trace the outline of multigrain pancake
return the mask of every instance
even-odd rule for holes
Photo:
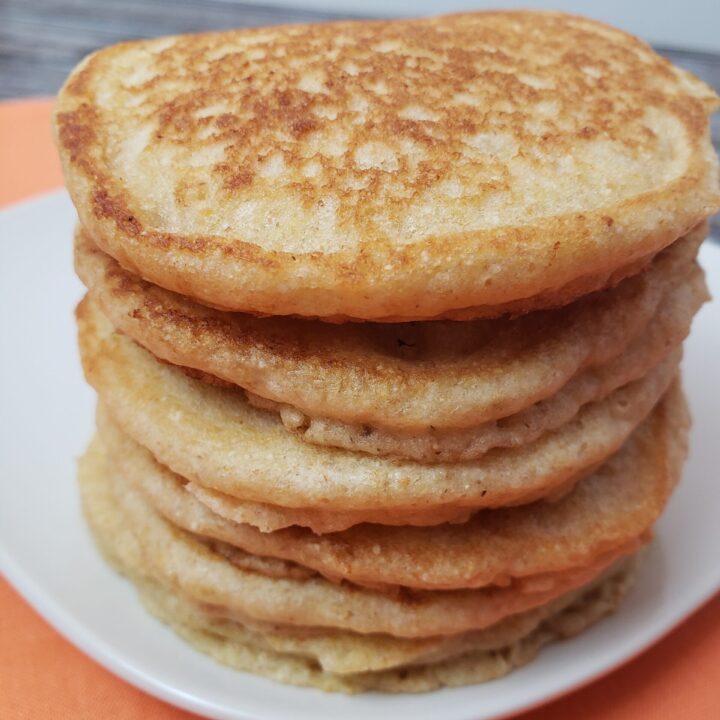
[[[416,691],[495,678],[531,658],[536,648],[553,638],[575,634],[592,621],[614,609],[626,591],[631,575],[632,559],[619,560],[589,584],[534,609],[507,618],[487,628],[458,635],[409,639],[376,634],[363,635],[325,629],[275,627],[269,624],[224,619],[210,608],[180,593],[177,588],[159,582],[145,559],[144,549],[126,522],[113,493],[111,470],[99,444],[94,442],[80,463],[80,484],[83,507],[98,545],[111,564],[132,579],[148,609],[171,626],[188,641],[229,665],[289,682],[317,686],[327,690],[350,692],[374,689]]]
[[[604,293],[598,293],[561,310],[508,320],[387,325],[352,324],[341,326],[282,318],[259,318],[210,310],[133,276],[96,248],[81,230],[76,235],[76,269],[113,324],[162,359],[206,373],[248,390],[251,404],[279,411],[284,424],[306,441],[427,462],[472,460],[492,447],[523,444],[569,420],[583,403],[598,399],[645,373],[686,336],[692,316],[706,294],[694,257],[707,229],[705,225],[661,254],[649,270]]]
[[[432,660],[436,661],[468,650],[496,647],[525,635],[550,616],[577,601],[579,593],[593,592],[611,577],[627,577],[627,559],[611,567],[588,587],[560,597],[544,606],[508,618],[486,629],[457,636],[416,639],[403,639],[379,635],[355,635],[329,630],[306,628],[280,628],[265,624],[246,621],[242,624],[222,619],[208,608],[180,595],[176,589],[171,595],[147,575],[153,575],[143,558],[142,546],[124,521],[112,494],[111,473],[99,446],[94,444],[81,462],[80,473],[83,504],[99,544],[112,563],[141,585],[141,592],[153,611],[169,622],[198,627],[224,638],[247,643],[264,658],[262,651],[266,650],[313,658],[326,671],[343,674],[374,671]]]
[[[686,452],[688,424],[687,412],[676,387],[670,396],[635,432],[624,447],[593,475],[579,482],[573,491],[553,504],[542,502],[504,510],[481,511],[465,524],[423,528],[358,525],[348,531],[319,536],[299,527],[264,534],[251,525],[234,523],[210,511],[186,490],[184,480],[156,462],[150,453],[123,433],[100,406],[98,416],[98,431],[112,468],[141,491],[152,506],[174,524],[199,535],[224,542],[255,555],[279,558],[310,568],[335,581],[344,579],[358,584],[391,585],[429,589],[479,587],[492,584],[537,587],[544,574],[557,573],[588,564],[607,553],[642,546],[663,509],[678,478]]]
[[[123,334],[116,333],[104,315],[86,298],[78,308],[79,344],[86,377],[124,431],[149,449],[160,462],[195,483],[246,501],[277,504],[279,499],[284,507],[339,511],[335,522],[343,523],[342,511],[354,511],[357,521],[380,522],[391,516],[393,524],[410,524],[407,517],[422,511],[440,523],[447,519],[442,510],[463,510],[525,503],[539,498],[557,495],[616,451],[653,408],[676,374],[678,357],[672,355],[638,381],[621,388],[602,401],[584,406],[572,421],[524,447],[492,450],[479,461],[430,465],[389,460],[343,450],[308,445],[286,432],[276,416],[248,406],[242,393],[215,387],[190,377],[177,368],[162,363]]]
[[[431,638],[441,635],[453,635],[488,628],[513,615],[540,607],[591,582],[612,566],[619,556],[610,556],[529,592],[519,592],[511,586],[461,590],[435,591],[413,590],[400,597],[344,583],[335,585],[319,576],[301,579],[272,577],[238,567],[192,534],[177,528],[152,509],[140,492],[117,473],[98,481],[110,486],[110,501],[104,512],[119,515],[119,521],[131,534],[140,549],[147,572],[153,579],[205,608],[218,617],[299,631],[328,629],[363,634],[389,634],[401,638]],[[96,526],[99,521],[90,514],[90,522]],[[84,474],[96,475],[92,469]]]
[[[278,642],[274,639],[260,643],[238,623],[214,620],[209,622],[203,615],[199,617],[185,606],[178,612],[177,597],[162,590],[141,588],[141,596],[147,608],[160,619],[170,625],[186,642],[220,662],[237,670],[263,675],[280,682],[314,687],[331,692],[355,693],[367,691],[393,692],[426,692],[443,687],[456,687],[484,682],[501,677],[533,660],[545,644],[574,636],[616,609],[622,601],[633,579],[633,574],[621,570],[579,597],[575,602],[541,622],[533,631],[506,646],[490,650],[470,650],[447,659],[381,671],[339,675],[323,671],[317,660],[287,653],[286,646],[296,647],[297,643]],[[351,649],[342,646],[336,652],[344,653]]]
[[[468,14],[417,20],[370,21],[243,30],[124,43],[93,53],[74,70],[57,98],[55,130],[67,185],[82,222],[96,243],[129,270],[157,284],[216,307],[265,314],[379,320],[481,317],[561,305],[642,269],[658,253],[718,208],[717,160],[709,139],[708,116],[719,104],[711,88],[661,58],[641,41],[600,23],[563,14],[524,11]]]
[[[389,692],[424,692],[444,686],[457,686],[485,681],[499,677],[533,659],[543,644],[575,635],[617,607],[633,579],[632,571],[621,567],[596,586],[594,582],[587,590],[562,597],[562,601],[574,595],[575,599],[553,614],[549,614],[528,633],[518,637],[519,626],[529,626],[539,613],[532,611],[513,617],[513,632],[502,633],[513,638],[503,645],[495,628],[468,634],[463,651],[452,652],[445,647],[456,642],[435,642],[448,657],[432,658],[413,659],[411,663],[377,671],[342,672],[332,669],[334,660],[358,655],[357,636],[346,642],[339,642],[334,638],[323,642],[254,633],[240,623],[209,617],[157,585],[139,587],[141,598],[151,612],[173,627],[179,635],[199,649],[236,669],[267,675],[276,680],[319,687],[329,691],[354,692],[373,690]],[[376,657],[372,648],[361,655],[366,665],[374,664]],[[404,647],[396,655],[408,655]],[[330,644],[330,653],[320,653]],[[288,678],[288,663],[293,672]]]
[[[680,345],[689,332],[693,316],[708,296],[702,270],[696,265],[685,283],[674,289],[659,306],[657,313],[644,332],[630,343],[622,354],[607,364],[578,374],[554,395],[513,415],[466,429],[438,431],[434,426],[425,432],[409,434],[374,428],[368,425],[350,425],[329,418],[310,418],[294,408],[247,393],[248,402],[255,407],[279,413],[284,426],[305,442],[426,463],[464,462],[479,459],[492,448],[515,447],[532,442],[548,431],[556,430],[571,420],[584,405],[602,400],[619,388],[639,379],[664,361],[671,362],[682,353]],[[223,387],[235,387],[225,381],[193,369],[184,368],[190,375]]]

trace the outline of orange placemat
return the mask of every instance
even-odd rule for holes
[[[64,640],[31,609],[4,581],[0,581],[0,718],[93,720],[100,717],[116,720],[187,718],[195,717],[164,704],[114,677]],[[518,718],[522,720],[711,720],[720,717],[720,594],[645,654],[590,686]],[[0,103],[0,206],[62,185],[62,179],[49,132],[50,100],[34,100],[24,102]]]
[[[52,102],[44,98],[20,101],[7,101],[0,103],[0,207],[52,189],[62,187],[63,181],[59,161],[53,145],[49,124]]]

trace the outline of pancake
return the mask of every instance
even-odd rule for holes
[[[230,522],[212,512],[185,490],[185,481],[156,462],[150,453],[125,435],[100,406],[98,416],[98,430],[112,467],[142,492],[155,509],[180,528],[236,546],[249,553],[288,560],[311,568],[334,582],[344,579],[359,584],[380,584],[432,589],[479,587],[492,584],[534,588],[542,583],[544,574],[562,572],[589,564],[608,552],[625,551],[643,544],[664,508],[680,474],[687,447],[688,417],[679,388],[673,387],[670,394],[618,452],[592,476],[580,481],[573,491],[555,503],[537,503],[505,510],[481,511],[465,524],[421,528],[359,525],[347,531],[320,536],[300,527],[265,534],[250,525]]]
[[[526,636],[505,647],[492,650],[474,650],[444,661],[377,672],[339,676],[320,671],[315,662],[260,648],[247,640],[245,633],[240,639],[235,625],[229,633],[225,626],[188,623],[185,617],[179,620],[173,611],[155,597],[145,600],[150,610],[174,629],[188,643],[222,663],[238,670],[264,675],[276,681],[337,692],[354,693],[368,691],[393,692],[425,692],[444,687],[455,687],[484,682],[501,677],[534,659],[543,645],[576,635],[618,607],[627,592],[632,576],[620,574],[610,578],[598,589],[591,591],[567,608],[546,620]]]
[[[655,331],[671,344],[683,335],[679,293],[688,293],[687,282],[700,292],[693,262],[708,226],[703,225],[659,255],[648,271],[624,282],[615,289],[588,297],[560,310],[515,319],[461,323],[439,322],[384,325],[355,323],[338,326],[286,318],[262,318],[210,310],[131,275],[93,245],[81,228],[76,235],[75,261],[77,272],[114,325],[162,360],[201,371],[244,388],[258,396],[294,408],[285,412],[289,426],[302,427],[306,417],[317,422],[303,436],[317,440],[319,423],[326,438],[331,432],[326,419],[411,438],[425,436],[438,443],[436,436],[471,428],[516,414],[555,395],[572,380],[584,386],[598,369],[616,360],[623,367],[607,372],[619,385],[632,379],[628,368],[648,368],[655,356],[648,350],[645,359],[632,361],[634,340],[644,347],[652,320],[665,325]],[[372,448],[379,438],[366,438],[362,449]],[[363,435],[353,430],[353,443],[361,443]],[[424,446],[412,456],[428,457]]]
[[[378,517],[392,516],[395,524],[409,524],[403,511],[425,511],[432,517],[438,508],[473,509],[523,503],[557,494],[613,454],[648,414],[672,381],[677,369],[677,358],[670,357],[640,380],[617,391],[603,401],[585,406],[570,423],[524,447],[490,451],[479,462],[427,465],[408,462],[396,462],[332,448],[309,446],[286,432],[275,415],[250,408],[241,393],[220,389],[186,376],[181,370],[161,363],[127,337],[117,333],[101,312],[86,299],[77,309],[82,363],[86,376],[123,430],[150,450],[159,461],[188,480],[243,500],[293,507],[368,511],[363,520],[381,522]]]
[[[432,638],[439,635],[453,635],[487,628],[513,615],[540,607],[591,582],[620,558],[608,557],[531,592],[519,592],[513,587],[444,591],[409,591],[400,598],[348,584],[333,584],[319,577],[301,580],[271,578],[259,573],[239,568],[190,534],[168,523],[147,503],[141,493],[118,474],[110,471],[95,481],[106,489],[100,512],[88,515],[92,526],[101,528],[107,522],[126,528],[136,546],[150,577],[222,618],[243,622],[271,624],[279,628],[328,628],[362,634],[389,634],[401,638]],[[90,454],[86,476],[98,476],[91,467],[97,463]]]
[[[622,354],[607,364],[578,374],[554,395],[510,416],[465,429],[438,431],[435,427],[423,433],[411,434],[375,428],[368,425],[351,425],[329,418],[311,418],[290,406],[278,403],[247,393],[248,402],[255,407],[278,412],[285,427],[304,441],[312,444],[430,463],[462,462],[476,460],[494,448],[526,445],[569,422],[585,404],[602,400],[619,388],[640,379],[663,361],[679,361],[681,350],[680,345],[689,332],[692,319],[708,296],[702,270],[696,265],[691,276],[662,302],[648,328],[626,348]]]
[[[436,506],[429,509],[422,507],[399,511],[395,509],[384,510],[383,508],[352,510],[326,509],[322,507],[289,507],[240,499],[189,481],[185,488],[213,512],[236,523],[253,525],[263,532],[269,532],[293,526],[307,527],[317,534],[340,532],[361,523],[374,523],[396,526],[430,527],[443,523],[464,523],[473,515],[474,509],[453,506]]]
[[[379,320],[481,317],[561,305],[643,269],[657,253],[718,209],[717,160],[708,135],[708,116],[719,104],[711,88],[656,55],[645,43],[600,23],[562,14],[523,11],[467,14],[426,19],[369,21],[240,30],[124,43],[92,53],[72,73],[58,96],[54,125],[66,182],[82,222],[96,243],[129,270],[157,284],[218,308],[265,314]]]
[[[567,595],[543,608],[518,615],[488,629],[456,638],[412,641],[372,637],[369,642],[361,636],[355,636],[342,643],[337,637],[321,637],[299,638],[285,635],[253,633],[240,623],[209,617],[193,606],[157,586],[148,588],[146,584],[140,587],[141,597],[150,611],[170,624],[209,633],[235,645],[239,643],[262,657],[264,651],[282,653],[320,665],[323,671],[341,675],[338,679],[352,687],[370,689],[376,685],[378,670],[354,670],[358,667],[381,666],[380,672],[395,668],[418,675],[427,673],[428,666],[451,660],[467,660],[467,654],[487,653],[491,661],[496,653],[513,654],[508,645],[520,643],[532,634],[562,624],[568,632],[571,627],[577,632],[581,631],[588,605],[603,607],[603,613],[587,612],[594,619],[612,610],[616,604],[607,602],[612,598],[619,602],[630,579],[628,571],[616,571],[600,585]],[[243,669],[258,672],[253,664]],[[357,673],[367,676],[359,679]]]
[[[240,652],[252,662],[240,669],[262,672],[263,660],[276,655],[281,667],[285,660],[312,668],[315,682],[326,689],[350,691],[372,688],[379,679],[377,672],[399,667],[418,675],[420,663],[436,663],[452,658],[464,658],[470,652],[476,654],[499,648],[509,655],[504,646],[519,642],[542,627],[545,633],[551,628],[565,627],[565,634],[580,630],[584,620],[598,617],[614,608],[626,590],[632,574],[633,558],[618,561],[591,583],[538,608],[512,616],[484,630],[457,635],[422,639],[406,639],[383,635],[361,635],[329,630],[279,628],[261,623],[228,621],[170,588],[159,583],[149,574],[141,547],[123,519],[113,498],[111,483],[112,472],[100,444],[96,440],[80,462],[80,485],[83,508],[100,549],[111,564],[135,582],[148,609],[184,635],[190,634],[228,647],[236,658]],[[496,651],[483,664],[497,665]],[[357,675],[369,673],[373,676],[364,678]]]

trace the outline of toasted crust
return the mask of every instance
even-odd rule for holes
[[[708,138],[708,114],[719,101],[708,87],[654,54],[644,43],[602,24],[558,13],[514,12],[459,15],[431,19],[295,26],[178,37],[121,44],[91,55],[71,74],[58,99],[55,127],[67,182],[81,218],[97,244],[127,268],[160,285],[218,307],[260,313],[377,320],[484,316],[564,303],[636,270],[718,207],[717,162]]]

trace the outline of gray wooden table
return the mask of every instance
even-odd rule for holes
[[[340,18],[344,16],[223,0],[61,0],[0,0],[0,98],[54,94],[74,65],[86,54],[97,48],[122,40],[185,32]],[[656,48],[659,52],[706,81],[720,92],[720,54],[700,53],[678,48]],[[720,148],[720,112],[713,119],[712,134],[716,148]],[[720,218],[716,218],[713,225],[714,237],[720,237]]]
[[[256,4],[218,0],[66,0],[0,0],[0,97],[54,94],[74,65],[92,50],[123,40],[187,32],[331,19],[331,15],[313,12],[260,6]]]

